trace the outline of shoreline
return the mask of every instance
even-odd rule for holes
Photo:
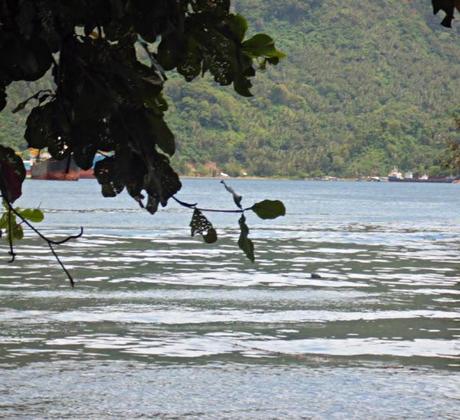
[[[378,181],[368,179],[356,178],[334,178],[326,179],[330,177],[321,178],[317,177],[312,178],[290,177],[268,177],[246,176],[231,177],[215,176],[200,176],[182,175],[178,175],[182,179],[193,179],[216,180],[268,180],[291,181],[310,181],[333,182],[387,182],[387,179],[382,179]]]

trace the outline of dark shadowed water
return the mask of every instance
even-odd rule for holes
[[[60,247],[60,254],[77,280],[77,288],[71,289],[46,246],[30,235],[17,246],[17,262],[8,265],[6,244],[2,243],[3,262],[0,266],[0,418],[131,418],[156,416],[166,418],[458,418],[460,404],[460,185],[365,183],[335,183],[292,181],[228,181],[242,195],[247,206],[266,197],[285,201],[288,216],[269,222],[247,215],[256,248],[256,265],[246,261],[237,247],[238,215],[209,215],[221,236],[218,245],[207,245],[189,236],[190,211],[173,204],[153,217],[140,210],[130,198],[102,199],[96,181],[65,182],[27,181],[21,206],[39,206],[46,210],[45,234],[55,237],[76,232],[80,225],[85,227],[85,238]],[[233,208],[232,198],[216,180],[187,180],[178,198],[210,207]],[[310,279],[312,271],[321,274],[321,279]]]

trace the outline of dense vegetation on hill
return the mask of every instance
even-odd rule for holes
[[[235,175],[243,173],[262,176],[371,175],[385,175],[395,165],[402,169],[435,174],[441,173],[447,140],[456,135],[454,116],[460,114],[460,63],[459,24],[449,31],[439,25],[439,17],[431,17],[430,2],[414,0],[359,1],[319,0],[237,0],[235,8],[249,19],[251,30],[268,32],[276,38],[278,45],[289,57],[277,68],[258,75],[253,98],[238,97],[231,88],[223,88],[206,79],[188,83],[173,75],[166,85],[170,103],[167,119],[177,137],[178,151],[175,163],[181,173],[209,174],[222,171]],[[0,143],[21,147],[25,115],[3,112],[0,116]],[[8,91],[11,104],[32,93],[32,87],[18,84]]]

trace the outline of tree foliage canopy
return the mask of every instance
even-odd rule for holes
[[[96,151],[107,154],[106,158],[96,164],[95,172],[104,196],[115,196],[124,189],[151,213],[155,213],[159,204],[164,205],[181,188],[181,184],[166,155],[172,156],[175,151],[174,137],[163,118],[168,106],[162,94],[167,71],[174,70],[188,81],[209,72],[219,85],[232,85],[239,95],[250,96],[251,78],[255,76],[257,67],[278,63],[283,54],[275,48],[272,38],[265,34],[258,34],[246,40],[247,22],[243,17],[230,12],[230,0],[67,0],[0,0],[0,111],[6,106],[5,88],[13,81],[35,81],[50,70],[55,84],[54,90],[38,92],[26,101],[38,101],[28,117],[25,138],[29,147],[40,149],[46,148],[55,159],[73,158],[82,169],[91,168]],[[16,109],[25,108],[23,102]]]

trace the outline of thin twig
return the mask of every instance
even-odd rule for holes
[[[203,212],[207,212],[228,213],[235,213],[240,214],[245,212],[246,211],[251,210],[251,207],[250,207],[243,209],[228,210],[226,209],[211,209],[198,207],[197,203],[193,204],[187,203],[180,200],[176,197],[172,196],[173,200],[174,200],[179,204],[184,207],[191,209],[195,209]]]
[[[12,232],[11,213],[11,206],[8,210],[8,239],[10,251],[9,249],[9,255],[11,256],[11,260],[8,262],[11,263],[15,261],[15,256],[13,242]]]
[[[23,223],[24,223],[32,230],[42,239],[47,242],[53,245],[60,245],[70,240],[79,238],[83,235],[84,231],[83,227],[80,227],[80,233],[66,237],[65,239],[59,241],[55,241],[48,238],[44,235],[28,221],[18,212],[13,208],[9,202],[7,202],[7,204],[9,208],[16,216],[20,218]]]
[[[191,208],[191,209],[195,209],[197,205],[197,203],[193,204],[187,203],[180,200],[174,196],[172,196],[173,200],[174,200],[179,204],[184,207]]]
[[[72,276],[61,260],[54,248],[53,245],[60,245],[72,239],[77,239],[82,236],[84,231],[82,226],[80,230],[79,234],[69,236],[62,240],[58,241],[52,240],[48,238],[44,235],[27,220],[17,211],[14,209],[9,201],[5,199],[5,202],[8,208],[9,215],[9,219],[8,238],[10,246],[10,250],[9,254],[12,256],[12,260],[9,262],[13,262],[16,254],[14,252],[11,230],[11,212],[21,219],[22,223],[26,224],[26,225],[42,239],[47,243],[53,255],[65,273],[70,282],[71,287],[75,286],[74,280]]]
[[[53,91],[50,89],[42,89],[32,95],[23,101],[16,105],[16,106],[12,111],[12,113],[16,113],[20,111],[25,108],[26,105],[33,99],[40,100],[39,98],[40,94],[46,94],[50,96],[53,96]]]
[[[48,245],[53,255],[67,276],[70,282],[71,287],[73,288],[75,285],[72,275],[70,273],[60,259],[58,255],[55,250],[54,251],[53,244],[50,242],[48,242]]]

